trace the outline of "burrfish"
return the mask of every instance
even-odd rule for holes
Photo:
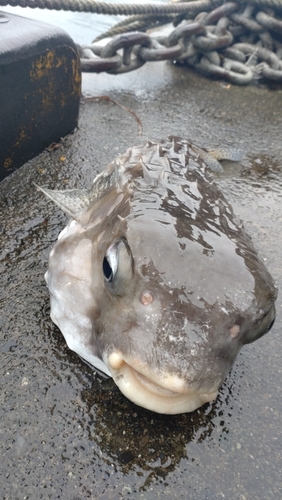
[[[98,175],[89,189],[53,190],[39,188],[72,218],[51,251],[46,279],[51,299],[51,318],[61,331],[70,349],[98,370],[111,377],[125,396],[135,404],[158,413],[175,414],[192,411],[204,404],[215,399],[242,346],[254,341],[270,330],[275,318],[275,303],[277,291],[272,278],[256,251],[240,220],[212,177],[206,162],[206,154],[188,140],[172,136],[160,141],[148,141],[121,154]]]

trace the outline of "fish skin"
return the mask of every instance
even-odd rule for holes
[[[213,399],[228,373],[242,346],[259,338],[270,329],[274,321],[277,292],[271,277],[257,253],[241,222],[234,214],[232,208],[213,180],[207,168],[204,155],[190,141],[172,136],[160,141],[149,141],[144,145],[131,148],[117,158],[95,179],[91,188],[83,190],[53,191],[39,188],[72,217],[51,252],[46,278],[51,298],[51,318],[59,326],[70,348],[91,364],[113,378],[124,394],[136,404],[160,413],[178,413],[190,411]]]

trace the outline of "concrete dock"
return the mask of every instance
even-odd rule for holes
[[[256,247],[276,281],[278,288],[282,289],[282,112],[282,90],[251,86],[242,88],[212,81],[169,63],[150,63],[133,73],[119,76],[87,74],[83,78],[83,93],[92,96],[106,95],[136,112],[143,122],[143,136],[139,138],[137,124],[133,116],[108,101],[81,103],[78,130],[67,137],[56,147],[44,152],[0,183],[0,253],[1,405],[1,497],[6,500],[64,499],[69,500],[87,499],[114,500],[126,498],[152,500],[160,499],[189,499],[276,500],[282,497],[282,438],[282,323],[281,292],[277,301],[277,319],[272,331],[253,344],[244,347],[217,400],[190,414],[171,416],[158,415],[142,409],[125,399],[111,380],[103,380],[68,349],[59,331],[49,319],[49,296],[44,279],[49,252],[67,218],[33,186],[33,182],[51,188],[87,187],[95,176],[119,153],[149,137],[160,138],[173,134],[189,138],[202,147],[237,147],[245,154],[241,165],[224,162],[224,174],[216,174],[216,180],[233,206],[236,214],[243,219]]]

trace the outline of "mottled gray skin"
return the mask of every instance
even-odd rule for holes
[[[112,376],[124,394],[137,404],[161,413],[179,413],[193,410],[202,404],[215,398],[235,359],[242,346],[259,338],[270,329],[275,317],[274,304],[277,294],[272,278],[259,258],[240,220],[234,216],[232,208],[210,176],[200,151],[188,141],[173,137],[132,148],[112,162],[103,173],[98,176],[90,190],[54,191],[42,190],[74,219],[61,234],[50,256],[49,268],[46,278],[51,296],[51,317],[61,330],[70,348],[99,369]]]

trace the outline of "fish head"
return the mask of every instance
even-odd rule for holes
[[[194,170],[191,154],[180,152],[170,143],[166,151],[151,145],[146,149],[132,150],[120,160],[124,186],[112,180],[116,173],[114,165],[98,179],[99,190],[103,195],[93,197],[84,204],[84,193],[44,192],[74,218],[63,231],[50,254],[49,267],[46,278],[51,298],[51,317],[61,330],[70,348],[91,364],[113,378],[123,394],[136,404],[159,413],[173,414],[192,411],[215,398],[242,346],[257,339],[269,330],[275,318],[275,301],[277,293],[271,277],[256,252],[240,221],[234,215],[231,207],[217,187],[206,174],[200,162]],[[75,197],[75,211],[69,199]],[[128,171],[122,167],[129,164]]]

